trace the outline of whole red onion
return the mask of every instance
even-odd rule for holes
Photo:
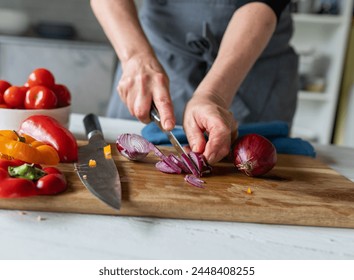
[[[232,151],[234,164],[238,170],[251,177],[264,175],[272,169],[275,165],[277,160],[277,156],[275,147],[269,140],[262,136],[257,134],[248,134],[237,139]]]

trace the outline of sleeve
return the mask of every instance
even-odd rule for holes
[[[237,3],[237,8],[239,8],[242,6],[252,2],[259,2],[267,4],[274,12],[276,15],[278,21],[282,12],[285,8],[290,2],[292,0],[239,0]]]

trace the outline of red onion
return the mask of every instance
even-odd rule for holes
[[[238,139],[235,144],[232,151],[233,151],[234,164],[238,170],[251,177],[256,176],[260,176],[265,174],[271,170],[275,165],[277,160],[277,156],[275,147],[269,140],[262,136],[257,134],[248,134]]]
[[[119,135],[116,141],[116,145],[119,152],[125,157],[131,160],[140,160],[144,158],[148,155],[151,150],[151,143],[141,136],[136,134],[132,134],[127,133]]]

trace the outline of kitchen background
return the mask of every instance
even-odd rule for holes
[[[51,70],[59,83],[66,84],[73,93],[72,111],[78,113],[93,112],[103,116],[112,90],[113,75],[117,62],[115,54],[92,12],[88,0],[0,0],[0,79],[6,79],[15,84],[23,84],[32,70],[38,67],[45,67]],[[292,43],[300,55],[299,103],[294,122],[293,136],[297,136],[322,144],[334,142],[335,144],[354,147],[354,125],[349,125],[354,123],[354,79],[353,60],[354,62],[353,0],[292,0],[292,7],[294,15],[295,31]],[[142,0],[136,1],[139,7]]]

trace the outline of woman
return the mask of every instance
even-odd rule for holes
[[[159,111],[164,129],[171,130],[176,124],[183,124],[190,146],[194,152],[203,153],[210,164],[216,163],[228,154],[230,146],[236,135],[237,122],[242,123],[276,120],[285,120],[291,125],[296,106],[298,58],[289,43],[292,33],[292,23],[288,7],[289,1],[259,0],[144,0],[138,17],[134,1],[128,0],[91,0],[91,5],[95,14],[118,55],[120,62],[116,77],[116,84],[119,95],[113,93],[108,110],[108,117],[136,118],[145,123],[150,121],[149,112],[153,101]],[[205,131],[209,135],[207,142],[204,136]]]

